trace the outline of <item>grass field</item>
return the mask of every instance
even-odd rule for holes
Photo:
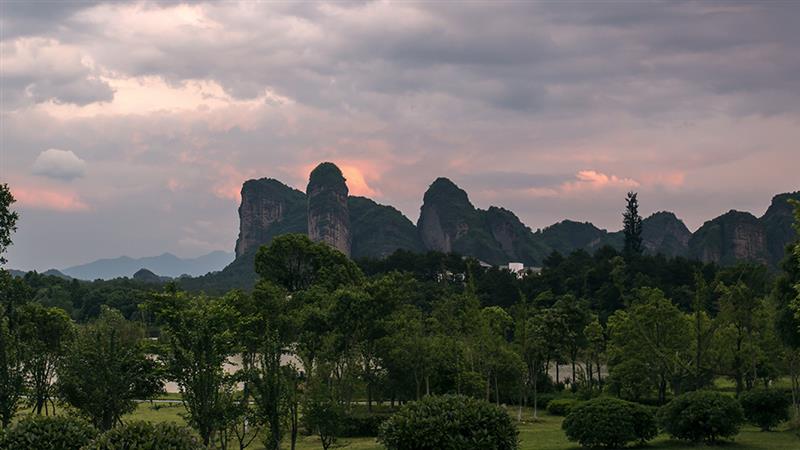
[[[567,441],[561,428],[562,418],[543,413],[537,421],[532,421],[528,414],[520,427],[521,450],[576,450],[581,448],[575,444]],[[719,447],[728,450],[800,450],[800,435],[783,427],[773,432],[762,432],[752,426],[746,426],[733,442],[720,445]],[[180,404],[159,404],[141,403],[135,413],[125,417],[129,420],[167,421],[184,422],[180,415],[184,410]],[[671,440],[666,435],[662,435],[642,448],[679,450],[705,448],[705,446],[693,446],[682,442]],[[359,438],[357,439],[342,439],[348,449],[361,450],[379,450],[384,448],[372,438]],[[298,450],[322,449],[317,439],[312,436],[300,436],[298,444]],[[262,450],[261,445],[253,445],[253,450]]]

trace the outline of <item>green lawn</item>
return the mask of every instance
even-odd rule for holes
[[[543,413],[538,421],[533,421],[526,412],[526,421],[520,425],[521,450],[577,450],[581,447],[567,441],[561,428],[562,418]],[[784,427],[774,432],[762,432],[748,425],[736,438],[734,442],[725,444],[719,447],[728,450],[800,450],[800,436]],[[183,412],[183,407],[179,404],[171,405],[142,403],[134,413],[125,418],[152,421],[184,421],[179,414]],[[694,446],[671,440],[665,435],[661,435],[643,448],[682,450],[680,449],[695,450],[705,448],[704,446]],[[348,449],[363,450],[379,450],[383,448],[372,438],[359,438],[357,439],[343,439]],[[298,443],[298,450],[319,450],[321,446],[316,438],[301,436]],[[254,445],[252,450],[262,450],[261,445]]]

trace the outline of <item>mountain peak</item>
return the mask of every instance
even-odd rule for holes
[[[164,281],[164,279],[153,272],[145,268],[141,268],[132,275],[134,280],[146,283],[160,283]]]
[[[448,178],[439,177],[430,185],[423,198],[423,206],[428,203],[437,203],[441,202],[462,205],[469,208],[474,208],[468,197],[466,192]]]
[[[332,185],[345,184],[346,180],[343,175],[343,174],[337,165],[331,162],[322,162],[311,171],[309,178],[309,187],[313,184],[321,184]]]

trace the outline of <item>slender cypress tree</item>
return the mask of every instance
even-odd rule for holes
[[[624,252],[626,256],[640,255],[643,251],[641,234],[642,232],[642,218],[638,213],[638,204],[637,193],[633,192],[628,192],[626,201],[627,203],[625,212],[623,214],[623,221],[625,242],[624,243]]]

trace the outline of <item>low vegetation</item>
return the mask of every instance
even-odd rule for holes
[[[748,422],[759,427],[764,431],[769,431],[790,418],[789,409],[791,402],[785,392],[775,389],[770,390],[755,390],[743,393],[740,398],[744,411],[745,416]]]
[[[652,439],[659,433],[654,413],[649,407],[635,403],[613,398],[599,397],[572,407],[562,425],[568,439],[576,442],[585,447],[594,448],[598,447],[613,448],[620,448],[625,446],[629,443],[635,442],[643,444],[647,441]]]
[[[391,450],[432,450],[441,449],[464,450],[475,449],[514,450],[518,449],[518,430],[508,413],[504,409],[484,401],[465,396],[444,395],[446,396],[430,396],[404,406],[381,426],[379,441]]]
[[[124,449],[137,450],[201,450],[205,448],[196,434],[190,428],[172,423],[153,423],[141,421],[133,421],[117,427],[102,434],[80,450],[120,450]]]
[[[0,441],[0,450],[73,450],[80,449],[91,442],[97,436],[98,431],[86,421],[77,418],[64,416],[46,416],[33,415],[24,418],[6,431]]]
[[[677,439],[686,440],[694,443],[703,442],[710,444],[715,444],[721,439],[731,438],[737,435],[744,422],[744,413],[741,405],[736,399],[718,392],[706,391],[693,391],[677,397],[661,408],[659,418],[663,429],[673,437]]]

